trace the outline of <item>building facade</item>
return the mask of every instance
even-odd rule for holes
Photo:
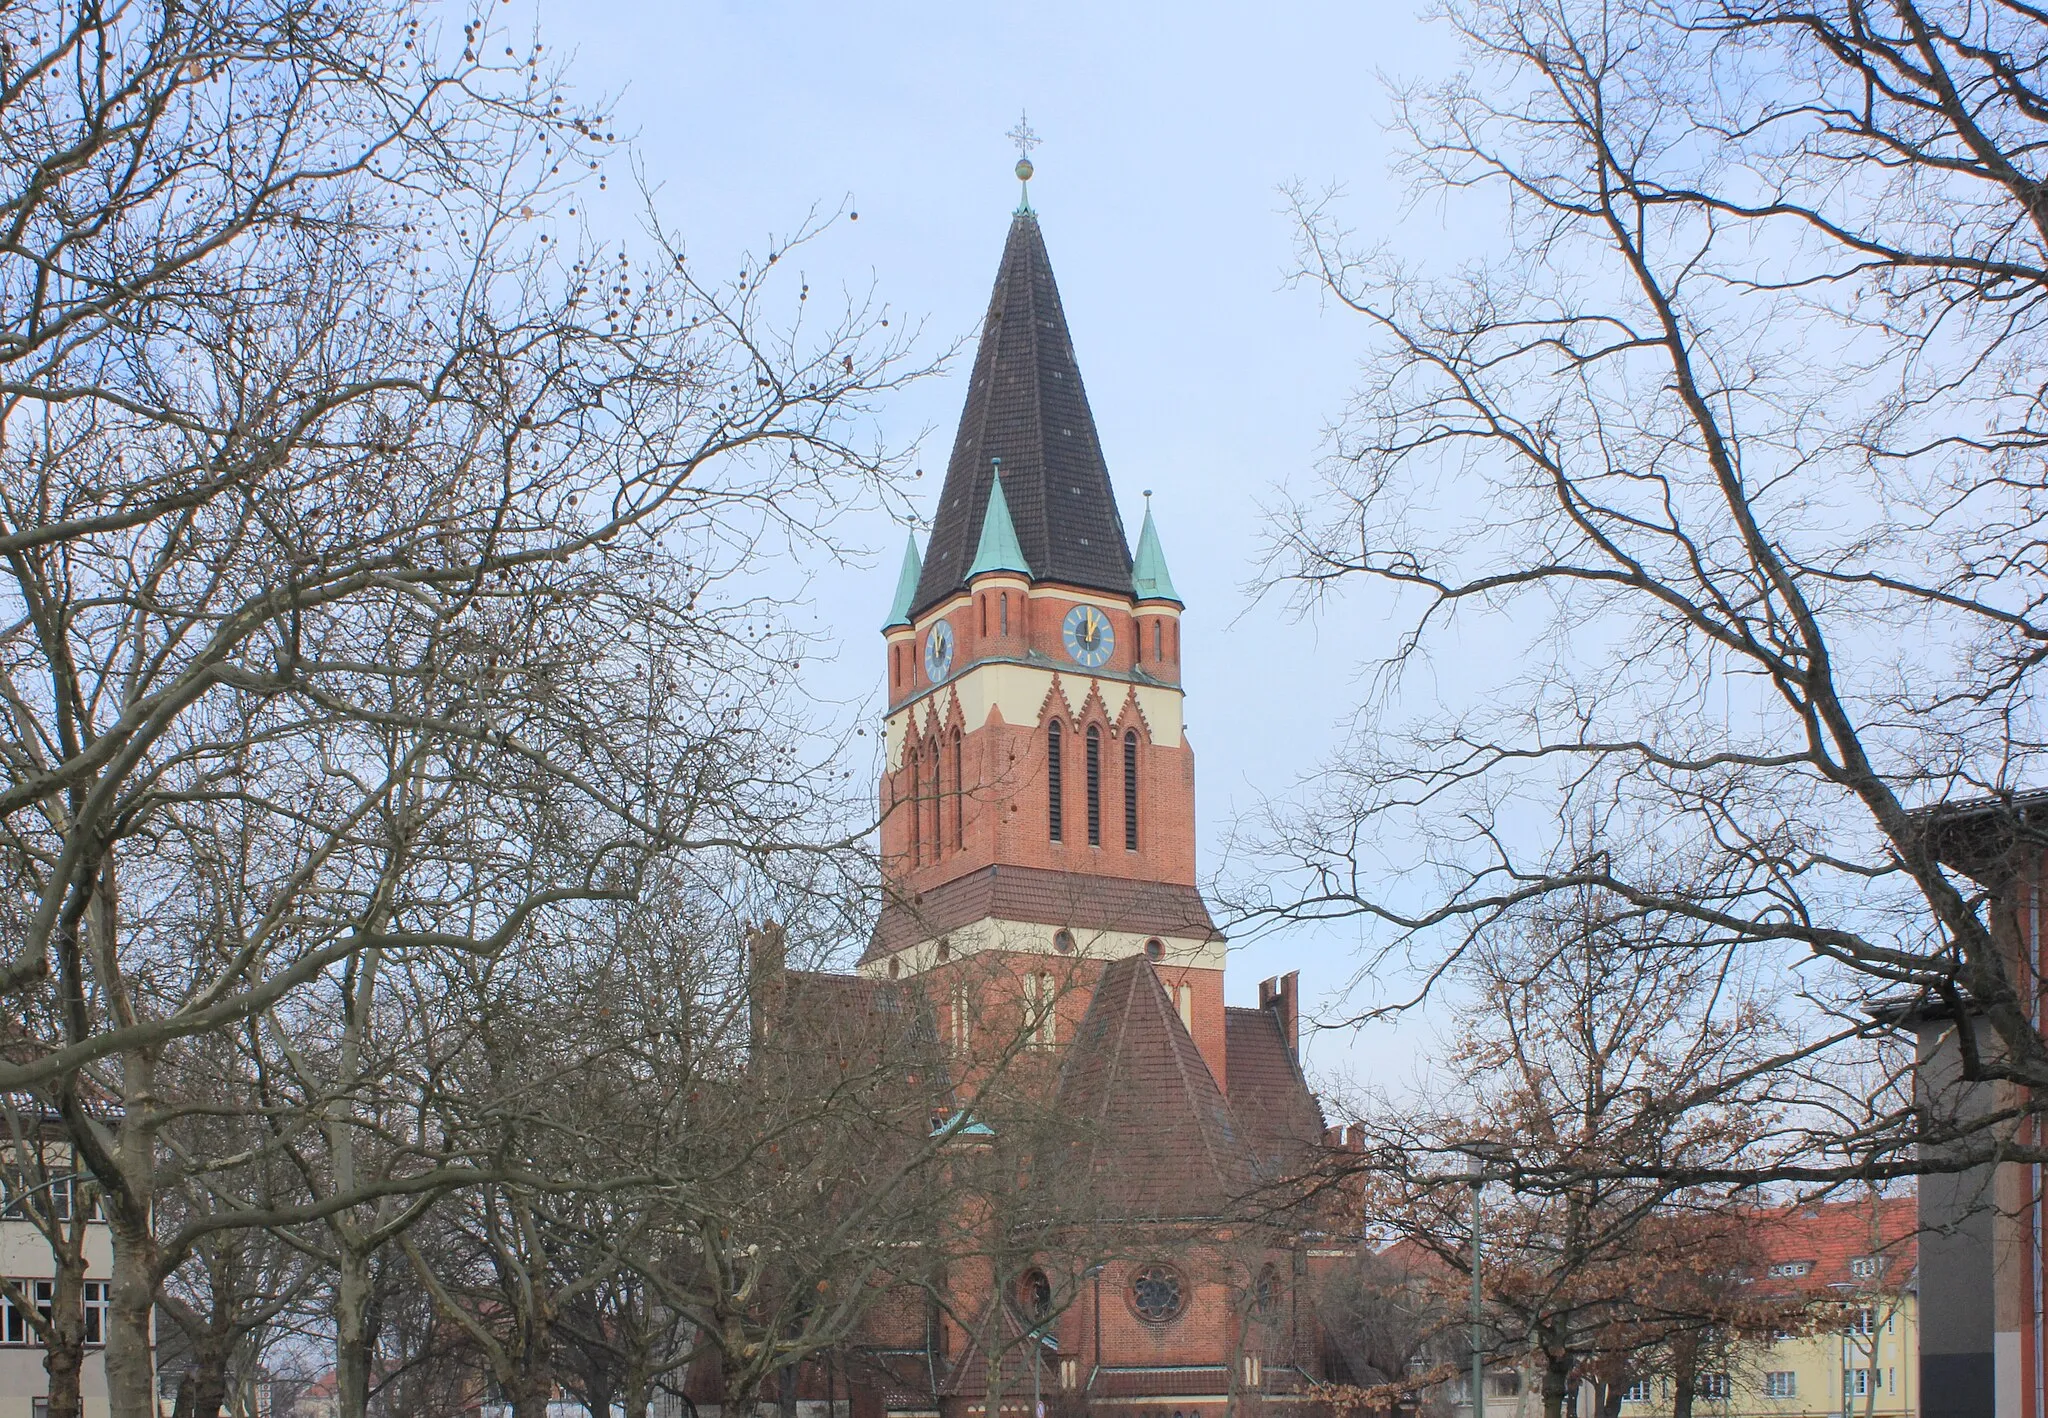
[[[1092,1261],[1063,1240],[1059,1256],[1008,1267],[962,1254],[938,1304],[883,1307],[849,1401],[853,1412],[972,1418],[1095,1411],[1186,1418],[1298,1404],[1320,1370],[1311,1278],[1351,1243],[1271,1202],[1288,1180],[1311,1172],[1323,1146],[1323,1119],[1299,1068],[1299,990],[1293,974],[1263,982],[1258,1007],[1225,1006],[1225,945],[1196,884],[1194,752],[1183,729],[1181,603],[1148,505],[1134,551],[1124,529],[1039,224],[1027,200],[1011,220],[930,538],[921,555],[913,537],[885,627],[886,761],[879,788],[886,899],[856,976],[792,979],[787,999],[861,1001],[881,989],[919,1000],[951,1062],[956,1125],[975,1116],[977,1092],[1006,1068],[1004,1087],[1035,1087],[1068,1134],[1056,1160],[1057,1186],[1088,1198],[1119,1239]],[[803,1394],[831,1402],[828,1381]]]
[[[0,1179],[5,1204],[0,1206],[0,1271],[13,1295],[0,1290],[0,1418],[45,1418],[49,1385],[44,1348],[28,1310],[50,1306],[56,1269],[46,1227],[55,1226],[69,1240],[74,1236],[85,1265],[84,1297],[86,1353],[79,1379],[84,1418],[102,1418],[109,1411],[102,1350],[112,1256],[110,1236],[91,1201],[91,1190],[79,1187],[66,1147],[47,1142],[41,1157],[9,1150]]]
[[[1921,1375],[1927,1418],[2048,1418],[2048,1206],[2040,1164],[1983,1164],[1927,1174],[1920,1182],[1922,1329]],[[2048,792],[1941,807],[1923,814],[1939,859],[1985,888],[1993,936],[2004,944],[2015,984],[2038,1032],[2042,1029],[2047,958],[2042,941],[2043,876],[2048,860]],[[2014,1084],[1966,1079],[1963,1063],[1967,1038],[1982,1057],[1996,1057],[1995,1037],[1982,1019],[1924,1003],[1894,1011],[1899,1023],[1913,1032],[1917,1043],[1916,1103],[1935,1127],[2001,1112],[2026,1113],[2029,1104]],[[2021,1122],[2018,1142],[2039,1146],[2039,1117]],[[1982,1142],[1964,1132],[1963,1147]]]

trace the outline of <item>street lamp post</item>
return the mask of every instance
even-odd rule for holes
[[[1471,1248],[1472,1252],[1470,1333],[1471,1359],[1472,1418],[1485,1418],[1484,1382],[1482,1259],[1483,1255],[1483,1205],[1482,1196],[1485,1179],[1483,1159],[1476,1151],[1468,1156],[1468,1175],[1471,1194]]]
[[[1467,1157],[1466,1179],[1471,1191],[1471,1245],[1472,1249],[1470,1339],[1472,1351],[1471,1366],[1472,1418],[1485,1418],[1484,1374],[1486,1357],[1483,1339],[1483,1188],[1488,1178],[1488,1163],[1507,1163],[1511,1157],[1509,1147],[1496,1141],[1475,1140],[1458,1147]]]

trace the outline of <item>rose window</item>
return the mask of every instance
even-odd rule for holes
[[[1164,1324],[1178,1317],[1184,1309],[1185,1295],[1182,1277],[1175,1268],[1162,1264],[1151,1264],[1138,1270],[1131,1280],[1131,1301],[1134,1309],[1141,1319],[1153,1324]]]

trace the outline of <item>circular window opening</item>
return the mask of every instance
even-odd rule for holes
[[[1072,954],[1075,949],[1075,940],[1071,931],[1064,929],[1056,931],[1053,942],[1056,951],[1063,954]]]
[[[940,963],[949,961],[951,955],[950,942],[948,938],[942,938],[937,942],[936,957]]]
[[[1165,951],[1163,941],[1157,938],[1151,938],[1146,941],[1144,949],[1146,957],[1153,961],[1158,961],[1163,958]]]
[[[1134,1274],[1131,1281],[1130,1296],[1133,1309],[1143,1321],[1153,1324],[1165,1324],[1179,1317],[1185,1308],[1184,1284],[1180,1274],[1173,1266],[1155,1263],[1141,1267]]]
[[[887,972],[889,978],[893,980],[899,978],[901,966],[899,959],[893,957],[889,960]]]
[[[1049,1279],[1043,1270],[1033,1269],[1022,1278],[1020,1298],[1025,1312],[1034,1323],[1041,1323],[1051,1317],[1053,1306],[1053,1293]]]

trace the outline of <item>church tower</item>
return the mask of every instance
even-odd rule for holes
[[[912,538],[886,628],[887,760],[880,791],[887,899],[860,971],[874,978],[921,978],[954,1045],[965,1048],[975,1030],[1057,1050],[1072,1036],[1107,965],[1135,955],[1147,956],[1215,1080],[1225,1080],[1224,945],[1196,886],[1193,755],[1182,728],[1181,611],[1148,504],[1134,557],[1125,534],[1036,213],[1026,200],[1012,216],[928,546],[921,559]]]

